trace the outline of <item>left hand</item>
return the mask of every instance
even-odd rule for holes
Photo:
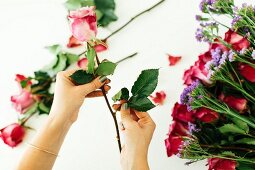
[[[100,77],[98,77],[91,82],[86,84],[77,86],[73,84],[73,83],[70,77],[76,70],[71,70],[67,71],[63,71],[58,73],[56,79],[55,91],[54,98],[50,114],[50,118],[51,117],[65,123],[65,122],[73,124],[77,119],[79,110],[83,103],[85,99],[85,97],[96,97],[101,96],[103,95],[101,90],[96,90],[98,89],[102,86],[104,85],[104,88],[106,92],[110,89],[110,86],[104,84],[108,84],[110,81],[104,77],[98,78]]]

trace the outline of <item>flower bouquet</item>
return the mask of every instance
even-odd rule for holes
[[[169,130],[168,137],[165,141],[168,156],[176,155],[181,158],[189,160],[187,164],[206,159],[208,159],[209,170],[232,170],[236,169],[245,170],[255,170],[255,52],[254,48],[255,32],[255,8],[251,5],[244,4],[240,7],[236,7],[233,0],[203,0],[200,4],[200,8],[204,15],[197,15],[196,18],[200,24],[200,28],[197,29],[196,38],[200,41],[209,43],[209,50],[199,56],[195,64],[185,71],[183,79],[186,87],[180,97],[180,102],[175,104],[172,114],[173,120]],[[225,37],[220,34],[221,30],[226,30]],[[219,21],[223,19],[229,20],[229,24]]]

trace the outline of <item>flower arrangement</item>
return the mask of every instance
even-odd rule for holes
[[[80,48],[85,49],[83,53],[77,54],[71,53],[58,44],[46,47],[55,57],[54,61],[43,68],[34,72],[34,75],[28,77],[21,74],[17,74],[15,80],[17,83],[20,90],[20,94],[11,96],[11,101],[14,108],[18,114],[18,121],[0,129],[0,136],[4,143],[11,147],[14,147],[21,143],[25,134],[27,129],[33,129],[25,124],[33,116],[37,114],[49,114],[54,95],[54,85],[56,81],[56,75],[57,73],[68,69],[75,64],[82,69],[74,73],[71,77],[76,85],[80,85],[89,82],[97,76],[104,76],[113,74],[117,64],[136,55],[137,52],[114,63],[106,60],[100,62],[97,53],[104,51],[108,49],[107,40],[127,26],[135,19],[161,4],[164,0],[160,1],[151,7],[139,13],[121,27],[114,31],[108,36],[102,40],[96,38],[98,26],[105,26],[118,19],[114,13],[115,5],[114,0],[90,0],[86,1],[80,0],[68,0],[65,4],[69,12],[68,18],[69,20],[72,34],[67,45],[67,48]],[[115,123],[119,147],[121,150],[120,136],[119,138],[118,126],[116,117],[117,107],[126,102],[133,108],[139,110],[147,110],[156,106],[147,98],[150,97],[155,103],[160,102],[165,98],[165,94],[161,93],[155,97],[150,95],[157,86],[158,69],[144,70],[131,90],[133,96],[129,97],[129,93],[127,89],[121,91],[113,98],[116,103],[112,109],[107,96],[107,93],[110,88],[107,84],[101,90],[93,94],[103,93],[105,99]],[[149,88],[145,88],[144,81],[146,78],[148,82],[153,79],[153,82]]]
[[[252,170],[255,166],[255,96],[255,48],[254,44],[255,36],[255,6],[244,4],[240,7],[236,7],[233,0],[202,0],[199,7],[204,15],[197,15],[196,18],[200,24],[200,28],[197,29],[196,36],[197,40],[201,42],[205,42],[209,44],[209,50],[199,56],[197,61],[188,69],[184,73],[183,79],[186,87],[180,97],[180,102],[175,103],[172,114],[173,121],[170,127],[168,137],[165,141],[168,156],[176,155],[180,158],[190,160],[186,163],[188,164],[202,160],[208,159],[209,170],[233,170],[237,169],[244,170]],[[219,21],[221,17],[226,18],[231,20],[226,24]],[[226,30],[224,39],[220,34],[221,30]]]

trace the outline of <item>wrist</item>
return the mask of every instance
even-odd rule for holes
[[[147,157],[143,157],[135,159],[131,167],[131,170],[149,170],[149,165],[148,164]]]

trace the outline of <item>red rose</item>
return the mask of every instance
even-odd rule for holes
[[[182,139],[180,136],[176,136],[168,135],[170,136],[166,139],[165,140],[165,144],[167,151],[167,156],[170,157],[173,155],[178,153],[179,152],[178,148],[179,149],[181,145],[183,140]]]
[[[23,113],[24,110],[30,106],[35,102],[31,93],[25,90],[22,90],[20,94],[18,95],[11,96],[11,101],[14,107],[18,112]]]
[[[12,123],[14,124],[9,125],[4,128],[0,130],[1,133],[0,136],[4,142],[6,144],[10,146],[10,147],[14,147],[19,144],[22,140],[24,136],[25,132],[25,130],[21,125],[17,123]]]
[[[181,122],[177,121],[173,121],[169,128],[169,132],[168,135],[181,136],[188,136],[189,133],[188,128],[188,124]]]
[[[183,77],[184,83],[185,85],[189,85],[196,80],[200,80],[204,82],[205,83],[209,84],[210,82],[207,77],[208,73],[207,69],[205,68],[205,64],[211,60],[211,55],[210,51],[209,51],[205,53],[200,55],[194,65],[189,68],[189,69],[185,71]]]
[[[156,92],[155,96],[150,96],[150,97],[153,101],[154,103],[158,104],[163,105],[164,102],[166,98],[166,95],[164,91],[159,91],[161,92]]]
[[[70,11],[69,18],[71,22],[71,28],[73,36],[78,40],[82,42],[86,41],[90,41],[90,40],[95,38],[97,33],[97,20],[95,11],[95,7],[83,7],[75,11]]]
[[[81,46],[82,44],[82,42],[77,39],[72,35],[69,39],[69,41],[67,45],[68,48],[72,48]]]
[[[180,56],[173,56],[168,54],[169,64],[170,66],[174,66],[175,65],[180,61],[182,57]]]
[[[206,123],[210,123],[218,119],[219,117],[218,113],[215,112],[209,109],[205,108],[199,108],[196,112],[196,118],[197,118],[201,121]]]
[[[208,158],[209,169],[207,170],[235,170],[236,168],[237,163],[235,161],[231,160],[216,158],[210,158],[209,160]]]
[[[225,34],[225,39],[224,39],[227,43],[231,44],[233,49],[237,51],[241,51],[242,49],[246,49],[250,47],[250,42],[244,37],[238,34],[230,29],[231,30],[228,30]]]
[[[247,105],[248,101],[244,98],[239,98],[232,96],[226,96],[223,94],[222,93],[219,97],[219,99],[225,103],[230,107],[236,110],[241,113],[244,113],[247,109]]]
[[[175,120],[180,121],[186,123],[190,122],[194,122],[193,114],[194,114],[193,112],[189,112],[187,109],[187,107],[188,106],[184,105],[178,103],[175,103],[175,105],[173,109],[172,116],[174,121]]]
[[[244,78],[253,83],[255,83],[255,69],[249,65],[247,64],[242,63],[241,65],[240,63],[238,69],[240,73]]]

